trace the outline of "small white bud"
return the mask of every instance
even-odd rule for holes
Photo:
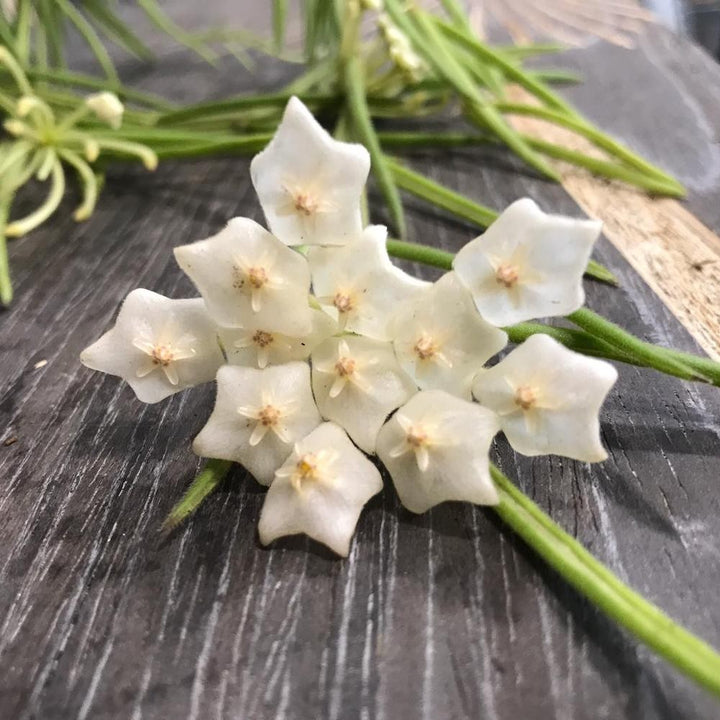
[[[118,129],[121,124],[124,111],[124,106],[114,93],[104,91],[90,95],[86,98],[85,102],[88,108],[101,120],[105,122],[113,129]]]

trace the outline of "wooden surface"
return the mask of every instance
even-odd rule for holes
[[[99,209],[87,223],[74,225],[67,202],[56,220],[11,248],[18,300],[0,321],[0,718],[178,718],[383,720],[473,718],[645,719],[718,718],[719,704],[626,636],[548,570],[487,511],[461,504],[445,504],[418,518],[401,509],[392,490],[370,502],[346,562],[300,537],[260,549],[255,530],[264,491],[239,469],[187,526],[162,541],[158,527],[197,469],[188,444],[209,413],[214,389],[208,385],[156,406],[140,405],[126,386],[78,366],[78,353],[110,325],[123,296],[138,284],[179,298],[192,291],[173,261],[171,247],[211,234],[236,213],[261,219],[244,159],[162,165],[154,175],[123,167],[110,174]],[[593,467],[553,457],[521,459],[499,440],[495,454],[502,467],[560,523],[625,580],[695,632],[720,648],[719,392],[625,366],[602,414],[602,433],[611,458]],[[567,56],[589,79],[571,97],[601,124],[682,177],[692,190],[688,207],[707,227],[719,231],[720,71],[685,43],[659,32],[636,52],[598,45]],[[529,193],[548,211],[580,212],[563,188],[533,179],[504,152],[481,150],[416,157],[416,167],[490,205],[499,207]],[[605,239],[595,255],[618,274],[622,290],[588,283],[588,304],[646,339],[688,349],[696,347],[691,337]],[[264,64],[261,77],[250,77],[228,61],[218,72],[176,52],[151,71],[125,68],[130,77],[182,99],[214,96],[279,82],[285,70]],[[455,250],[472,235],[470,228],[427,213],[410,201],[411,238]]]

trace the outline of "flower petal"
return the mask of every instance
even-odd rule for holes
[[[211,381],[224,360],[217,342],[217,328],[208,315],[201,299],[170,299],[146,289],[136,289],[129,294],[121,307],[114,327],[82,352],[80,359],[87,367],[121,377],[126,380],[141,401],[149,403],[157,402],[183,389]],[[166,358],[170,364],[164,367],[159,361],[153,361],[151,354],[156,347],[165,348]],[[171,360],[174,346],[178,348],[176,359]]]
[[[355,443],[367,453],[374,453],[377,434],[390,413],[409,399],[417,390],[416,386],[400,366],[393,351],[392,345],[360,336],[331,337],[317,347],[311,358],[313,366],[312,381],[315,397],[322,415],[343,427]],[[321,371],[318,367],[333,367],[340,356],[349,358],[354,365],[353,374],[346,376]],[[341,393],[333,394],[333,389],[340,380],[344,383]],[[361,378],[359,384],[355,379],[356,373]]]
[[[271,142],[251,163],[251,177],[270,229],[286,245],[341,245],[357,237],[362,229],[360,200],[370,167],[369,154],[363,146],[341,142],[334,139],[323,129],[299,99],[293,96],[288,102],[281,122]]]
[[[304,533],[327,546],[341,556],[348,556],[350,542],[363,507],[368,500],[382,489],[382,480],[378,470],[352,443],[344,431],[333,423],[324,423],[299,442],[294,452],[276,474],[268,492],[261,513],[259,524],[260,542],[265,545],[282,536]],[[333,459],[324,465],[320,463],[317,477],[309,477],[298,483],[295,478],[296,467],[300,459],[309,455],[319,457],[325,452]]]
[[[501,350],[507,344],[507,334],[480,318],[473,304],[470,295],[457,279],[454,273],[446,273],[415,300],[402,305],[393,318],[394,346],[400,364],[421,389],[441,389],[467,399],[471,397],[470,390],[473,378],[487,360]]]
[[[398,452],[403,442],[407,442],[408,435],[395,414],[381,429],[377,442],[378,455],[387,468],[403,505],[414,513],[423,513],[437,504],[451,500],[460,500],[484,505],[498,503],[498,495],[490,476],[488,455],[491,442],[499,427],[497,418],[490,410],[438,390],[421,391],[397,412],[410,421],[416,432],[416,452]],[[427,434],[426,443],[417,443],[420,431]]]
[[[471,291],[477,309],[486,320],[498,326],[504,326],[535,318],[566,315],[582,306],[584,299],[582,278],[594,244],[601,232],[601,223],[593,220],[582,220],[546,214],[528,197],[511,204],[484,234],[464,246],[455,257],[453,268],[462,282]]]
[[[221,232],[210,238],[175,248],[174,252],[177,262],[194,283],[203,297],[209,312],[219,325],[229,327],[263,326],[270,330],[290,335],[299,335],[309,332],[311,327],[311,310],[308,303],[310,275],[306,259],[300,254],[290,249],[252,220],[245,218],[233,218]]]
[[[520,453],[533,456],[552,453],[588,462],[603,461],[607,455],[601,443],[598,415],[603,402],[617,377],[617,371],[609,363],[571,351],[546,335],[538,334],[530,337],[499,363],[478,375],[473,386],[473,393],[480,403],[500,413],[501,426],[511,446]],[[518,388],[525,388],[525,394],[534,403],[526,402],[524,407],[518,402]]]
[[[206,424],[193,442],[193,450],[200,456],[240,462],[261,484],[268,485],[272,480],[275,472],[292,449],[292,443],[302,438],[322,421],[311,393],[309,366],[302,361],[261,369],[225,365],[217,372],[217,395],[214,409]],[[268,432],[259,439],[258,418],[248,417],[252,408],[261,411],[267,404],[268,397],[272,399],[272,404],[280,413],[279,420],[286,443],[276,432]],[[290,412],[284,412],[289,406]]]

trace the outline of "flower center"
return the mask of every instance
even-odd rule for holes
[[[279,422],[281,415],[280,411],[275,407],[271,405],[267,405],[259,410],[257,418],[260,424],[265,427],[270,427],[274,426]]]
[[[258,330],[253,334],[252,339],[253,343],[262,348],[266,347],[271,344],[274,340],[274,336],[270,333],[262,330]]]
[[[528,410],[534,406],[537,401],[537,393],[535,389],[526,385],[517,388],[514,399],[515,400],[515,404],[524,410]]]
[[[171,347],[167,345],[159,344],[151,350],[151,356],[153,364],[163,366],[161,367],[166,367],[175,360],[175,355]]]
[[[519,272],[517,267],[508,263],[503,263],[498,266],[495,274],[497,282],[503,285],[507,288],[511,288],[518,282],[519,276]]]
[[[353,304],[352,299],[349,295],[342,292],[337,292],[333,299],[333,304],[339,313],[346,313],[350,312],[353,308]]]
[[[413,349],[416,355],[422,360],[430,359],[438,352],[438,345],[429,335],[423,334],[417,341]]]
[[[429,445],[429,438],[427,433],[421,426],[413,425],[407,430],[406,437],[407,442],[413,449],[417,449]]]
[[[355,372],[356,366],[355,360],[349,357],[340,357],[335,364],[335,370],[338,376],[343,377],[351,376]]]
[[[310,216],[317,212],[319,207],[319,202],[315,197],[306,191],[300,191],[295,193],[293,199],[294,207],[297,212],[305,215],[306,216]]]
[[[268,276],[264,267],[250,267],[247,273],[248,281],[253,288],[260,289],[268,282]]]

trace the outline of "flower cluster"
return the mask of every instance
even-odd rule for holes
[[[180,390],[217,379],[216,407],[192,445],[197,455],[241,462],[268,490],[258,526],[263,545],[283,535],[305,533],[345,556],[363,505],[383,488],[380,472],[368,456],[377,456],[388,470],[403,505],[419,514],[448,499],[495,504],[499,498],[489,472],[489,447],[500,430],[515,450],[528,455],[556,453],[583,461],[598,461],[606,457],[599,438],[598,411],[617,374],[610,364],[572,352],[546,335],[534,335],[490,368],[485,364],[508,343],[502,326],[529,319],[569,313],[583,305],[582,277],[600,224],[546,215],[529,199],[517,201],[482,235],[459,251],[453,269],[433,284],[415,279],[394,266],[387,255],[385,227],[362,227],[361,199],[370,164],[365,148],[330,138],[299,100],[290,100],[274,140],[252,162],[251,173],[270,231],[249,219],[235,218],[215,236],[174,249],[177,261],[196,286],[202,298],[172,300],[143,289],[133,291],[123,304],[114,327],[81,354],[84,365],[125,378],[142,402],[157,402]]]

